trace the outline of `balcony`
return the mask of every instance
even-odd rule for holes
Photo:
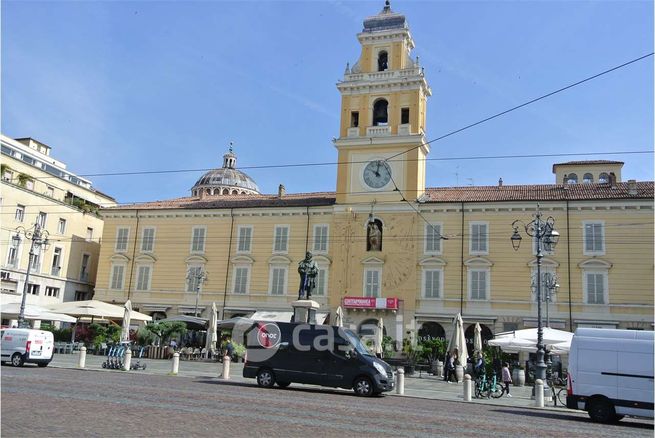
[[[366,136],[369,137],[381,137],[390,136],[391,134],[391,127],[389,126],[370,126],[372,127],[367,127]]]

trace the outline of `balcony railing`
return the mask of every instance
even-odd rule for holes
[[[367,127],[366,136],[369,137],[382,137],[391,135],[391,127],[389,126],[370,126],[372,127]]]

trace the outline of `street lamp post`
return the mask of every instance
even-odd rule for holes
[[[194,316],[198,317],[198,309],[199,303],[200,289],[202,284],[207,278],[207,274],[205,270],[201,267],[197,268],[190,268],[187,273],[187,280],[191,282],[195,285],[195,290],[196,294],[195,305]]]
[[[25,319],[25,313],[26,297],[28,292],[30,271],[32,266],[35,254],[35,246],[45,251],[49,246],[49,234],[47,230],[44,230],[40,224],[37,221],[32,227],[27,229],[21,226],[15,229],[16,233],[12,237],[12,242],[17,249],[21,239],[20,235],[23,234],[27,239],[31,240],[28,263],[21,301],[18,320],[18,328],[26,328],[28,325]]]
[[[556,245],[559,239],[559,233],[554,228],[554,220],[551,216],[543,220],[538,204],[537,210],[532,221],[526,224],[520,220],[516,220],[512,223],[513,233],[510,239],[514,250],[518,252],[522,238],[519,232],[519,226],[523,227],[526,234],[535,239],[536,247],[537,269],[537,321],[538,325],[537,330],[537,358],[535,379],[541,379],[544,384],[544,397],[550,397],[550,389],[547,384],[546,377],[546,372],[547,366],[544,361],[545,355],[545,347],[543,343],[542,304],[542,299],[541,268],[544,248],[553,249]]]

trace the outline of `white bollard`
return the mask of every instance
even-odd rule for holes
[[[405,372],[403,367],[399,367],[397,370],[396,375],[397,375],[396,390],[397,394],[402,395],[404,395],[404,376]]]
[[[538,378],[535,382],[535,406],[541,408],[545,407],[544,406],[544,385],[542,380]]]
[[[178,374],[179,366],[179,354],[180,353],[176,352],[173,354],[172,361],[172,367],[171,374],[176,375]]]
[[[128,347],[126,350],[124,360],[123,370],[126,371],[130,371],[131,367],[131,361],[132,353],[130,348]]]
[[[222,379],[225,380],[229,380],[230,378],[230,372],[231,360],[230,356],[227,355],[223,357],[223,366]]]
[[[85,348],[87,347],[83,346],[80,349],[80,353],[78,367],[81,368],[85,368],[86,354],[87,349]]]
[[[466,403],[471,401],[471,383],[472,385],[471,377],[469,374],[465,374],[463,380],[463,399]]]

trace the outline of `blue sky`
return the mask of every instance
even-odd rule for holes
[[[234,142],[238,167],[307,162],[334,162],[337,155],[331,141],[338,133],[340,96],[334,84],[343,76],[345,65],[357,61],[360,46],[356,38],[365,17],[379,13],[384,2],[380,1],[304,1],[178,2],[172,1],[2,2],[2,133],[11,137],[33,137],[53,147],[53,156],[63,161],[77,174],[218,168],[230,141]],[[417,46],[412,55],[419,56],[433,93],[428,105],[427,139],[434,138],[551,91],[653,51],[653,2],[645,1],[394,1],[393,10],[405,14]],[[433,144],[430,158],[653,150],[653,57]],[[427,186],[478,185],[496,184],[500,176],[506,184],[553,183],[552,163],[577,159],[613,159],[625,161],[623,179],[653,180],[653,154],[523,159],[429,161],[427,165]],[[148,175],[90,177],[96,187],[123,203],[187,196],[202,171]],[[246,170],[266,193],[274,193],[282,182],[289,192],[335,191],[336,166],[319,167]]]

